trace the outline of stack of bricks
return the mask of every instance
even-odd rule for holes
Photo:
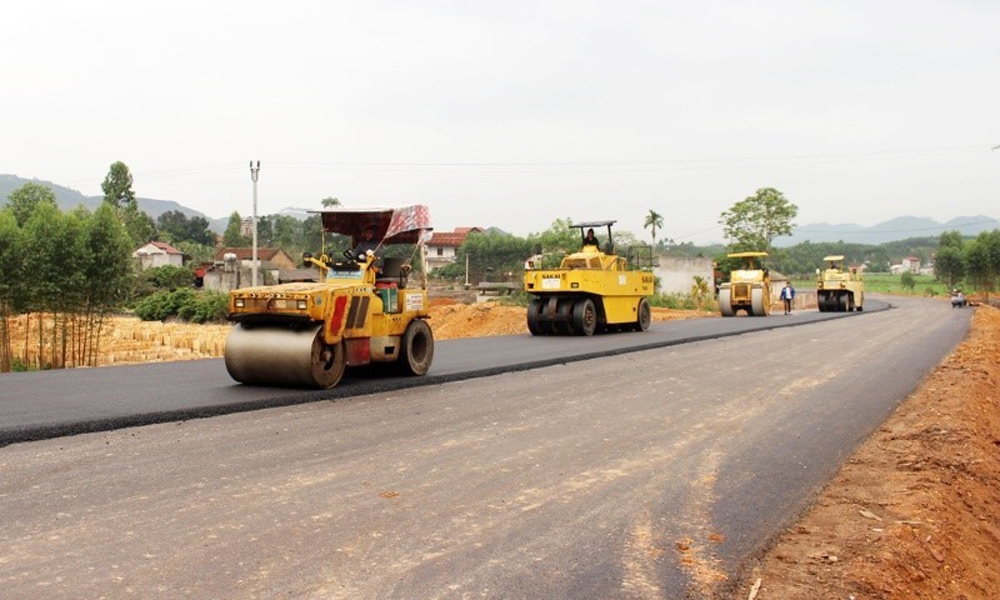
[[[212,358],[223,357],[226,338],[232,326],[227,324],[194,325],[185,323],[170,323],[144,321],[129,317],[113,317],[106,320],[102,329],[97,364],[99,366]],[[12,357],[29,365],[38,365],[38,315],[31,315],[29,338],[25,344],[25,319],[23,315],[9,320]],[[52,319],[46,316],[43,325],[45,330],[42,336],[44,347],[44,360],[50,363],[52,359]],[[68,367],[74,366],[71,357],[67,357]]]

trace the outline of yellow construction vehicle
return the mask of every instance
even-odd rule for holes
[[[864,283],[862,274],[856,268],[844,269],[843,265],[845,257],[841,255],[833,255],[822,258],[827,267],[823,270],[817,269],[817,304],[821,312],[839,312],[862,311],[864,304]]]
[[[763,260],[769,255],[765,252],[740,252],[727,254],[728,259],[735,259],[741,261],[741,268],[731,271],[729,281],[722,284],[719,291],[719,303],[721,315],[725,317],[733,316],[740,310],[745,310],[749,316],[769,316],[771,308],[771,294],[769,272],[763,268]]]
[[[564,257],[558,269],[526,269],[523,288],[531,297],[527,311],[527,326],[532,335],[592,335],[597,331],[624,330],[644,331],[650,327],[651,311],[648,299],[654,292],[654,277],[652,271],[652,249],[648,246],[630,249],[626,257],[615,255],[611,227],[616,221],[583,222],[569,226],[581,230],[582,249]],[[607,227],[607,240],[602,251],[596,237],[588,239],[585,231]]]
[[[364,229],[373,229],[378,233],[376,250],[359,255],[346,251],[347,260],[334,260],[324,252],[317,258],[305,253],[304,262],[318,269],[319,281],[246,288],[231,291],[229,299],[229,319],[235,323],[225,346],[225,365],[232,379],[249,384],[320,388],[332,388],[341,380],[346,368],[381,363],[404,374],[424,375],[430,367],[434,352],[433,334],[426,321],[429,312],[425,278],[422,286],[408,286],[409,262],[419,249],[423,258],[423,244],[431,230],[427,208],[423,204],[396,209],[318,211],[324,231],[352,236],[353,247],[359,247]],[[410,258],[380,258],[383,245],[410,244],[415,246]]]

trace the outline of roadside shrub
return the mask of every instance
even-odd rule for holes
[[[194,323],[203,323],[213,321],[224,321],[228,314],[228,296],[224,293],[208,291],[197,295],[178,309],[178,317]]]
[[[136,314],[144,321],[160,321],[164,320],[171,315],[170,306],[169,292],[157,292],[140,300],[135,309]]]
[[[162,290],[172,290],[192,287],[194,280],[194,275],[191,268],[172,265],[165,265],[160,267],[150,268],[143,272],[142,277],[153,287]]]
[[[203,323],[209,321],[220,321],[225,319],[228,311],[228,295],[218,292],[197,292],[186,287],[169,292],[163,291],[154,293],[140,301],[136,307],[135,312],[142,320],[151,321],[157,320],[162,321],[174,316],[196,323]]]

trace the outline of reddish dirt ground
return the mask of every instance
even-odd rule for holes
[[[926,378],[922,385],[845,464],[800,522],[787,530],[745,587],[749,599],[759,578],[757,600],[870,599],[993,599],[1000,595],[1000,425],[1000,310],[987,306],[977,308],[972,329],[966,340]]]

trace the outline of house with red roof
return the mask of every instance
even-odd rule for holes
[[[426,259],[428,271],[453,263],[457,255],[457,250],[471,232],[485,232],[481,227],[460,227],[451,232],[434,232],[431,238],[426,244]]]
[[[181,267],[184,264],[185,256],[183,252],[164,242],[154,241],[146,244],[133,252],[132,257],[138,260],[140,270],[170,265]]]

